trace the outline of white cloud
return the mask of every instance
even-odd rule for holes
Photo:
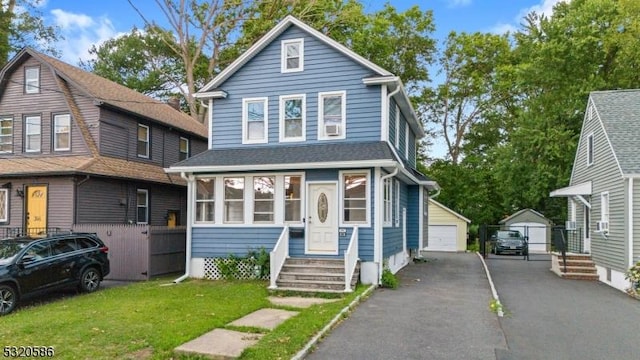
[[[525,8],[521,9],[517,15],[514,19],[513,23],[508,24],[504,23],[499,23],[493,26],[490,30],[490,32],[499,34],[503,34],[507,32],[514,32],[518,30],[518,25],[522,23],[522,19],[526,17],[529,13],[534,12],[540,15],[551,16],[553,12],[553,7],[557,4],[561,2],[567,3],[572,1],[570,0],[541,0],[541,2],[532,6]]]
[[[503,23],[499,23],[495,25],[489,30],[489,31],[494,34],[506,34],[507,32],[512,33],[513,33],[518,30],[516,26],[512,24]]]
[[[106,17],[93,18],[85,14],[74,13],[65,11],[60,9],[53,9],[51,12],[54,24],[60,27],[64,40],[58,42],[57,46],[62,55],[62,60],[74,65],[77,65],[80,60],[88,60],[92,58],[88,51],[93,45],[99,46],[103,42],[119,35],[110,19]]]
[[[455,7],[462,7],[470,5],[472,2],[472,0],[448,0],[448,6],[452,8]]]

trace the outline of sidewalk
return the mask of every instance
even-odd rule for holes
[[[402,285],[396,290],[379,289],[356,309],[352,315],[329,334],[306,359],[496,359],[496,349],[506,349],[506,343],[496,315],[488,310],[492,297],[481,261],[475,253],[427,253],[428,262],[411,264],[398,273]]]

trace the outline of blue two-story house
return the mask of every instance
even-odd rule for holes
[[[188,183],[188,233],[187,276],[204,277],[213,259],[233,254],[239,256],[262,247],[271,252],[271,287],[285,287],[281,272],[286,262],[299,258],[335,259],[344,266],[344,279],[351,279],[359,261],[361,282],[378,284],[385,265],[394,273],[408,263],[411,256],[426,243],[428,225],[427,216],[429,191],[437,189],[438,184],[416,170],[417,141],[425,134],[399,78],[295,18],[289,15],[196,94],[209,108],[209,150],[169,167],[166,171],[180,174]],[[342,280],[344,290],[350,291],[349,280]]]

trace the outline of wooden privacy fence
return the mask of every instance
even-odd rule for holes
[[[147,280],[152,277],[172,273],[180,273],[185,271],[186,237],[186,227],[173,227],[130,224],[77,224],[71,229],[76,232],[96,233],[109,248],[110,273],[105,279],[118,280]]]

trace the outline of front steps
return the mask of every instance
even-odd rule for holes
[[[344,259],[303,258],[287,258],[276,282],[277,290],[282,291],[305,292],[318,292],[341,293],[345,292],[345,278]],[[354,290],[359,278],[360,265],[358,262],[351,283],[352,290]]]
[[[582,254],[566,253],[566,273],[565,270],[565,265],[563,262],[561,253],[553,252],[552,255],[552,266],[551,270],[559,276],[566,279],[597,281],[599,280],[596,267],[589,254]]]

